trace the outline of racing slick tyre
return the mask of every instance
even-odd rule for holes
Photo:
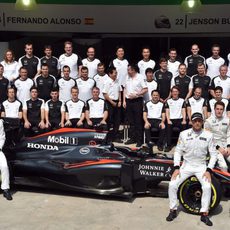
[[[200,213],[202,192],[201,185],[198,180],[195,176],[191,176],[183,182],[180,186],[178,190],[178,195],[180,204],[181,204],[186,211],[192,214],[198,214]],[[218,205],[219,205],[222,194],[221,186],[220,185],[216,178],[212,177],[211,190],[211,194],[210,211],[214,210]]]

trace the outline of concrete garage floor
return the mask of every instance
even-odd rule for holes
[[[166,222],[165,218],[168,213],[168,199],[157,197],[139,196],[129,202],[118,198],[111,198],[99,196],[67,193],[35,189],[16,190],[13,196],[14,201],[8,201],[0,196],[0,230],[76,230],[80,229],[107,230],[157,230],[184,229],[189,230],[210,229],[225,230],[229,229],[230,223],[230,201],[224,198],[217,210],[211,218],[214,224],[213,228],[210,228],[201,223],[198,216],[193,215],[180,211],[178,218],[174,222],[170,223]],[[167,186],[161,184],[161,188],[167,193]]]

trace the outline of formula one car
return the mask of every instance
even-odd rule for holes
[[[11,171],[13,182],[16,185],[25,185],[68,190],[105,195],[110,195],[130,197],[136,194],[150,194],[154,195],[154,188],[162,181],[169,181],[173,171],[173,162],[172,158],[152,154],[151,151],[144,149],[132,149],[125,147],[115,147],[105,143],[107,133],[93,130],[68,128],[63,128],[32,137],[25,138],[15,145],[5,149]],[[200,206],[200,200],[202,192],[201,187],[195,176],[192,176],[182,183],[178,191],[179,200],[183,207],[190,213],[199,213]],[[212,187],[211,209],[215,209],[218,205],[220,201],[222,187],[230,184],[230,173],[220,171],[217,167],[213,170]]]

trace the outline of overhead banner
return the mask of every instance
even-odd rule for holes
[[[34,11],[16,11],[13,4],[0,3],[0,31],[7,31],[40,32],[67,32],[90,33],[211,33],[230,32],[230,5],[203,5],[199,13],[193,14],[187,14],[181,10],[179,5],[112,5],[59,5],[39,4],[38,9]]]

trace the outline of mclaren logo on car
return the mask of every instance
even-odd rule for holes
[[[76,145],[78,144],[78,138],[74,137],[70,137],[54,136],[48,136],[47,142],[50,143],[60,144],[64,144],[65,146],[65,144]]]
[[[27,148],[37,149],[44,150],[50,150],[54,151],[55,150],[59,150],[58,146],[49,145],[45,144],[35,143],[27,143]]]

